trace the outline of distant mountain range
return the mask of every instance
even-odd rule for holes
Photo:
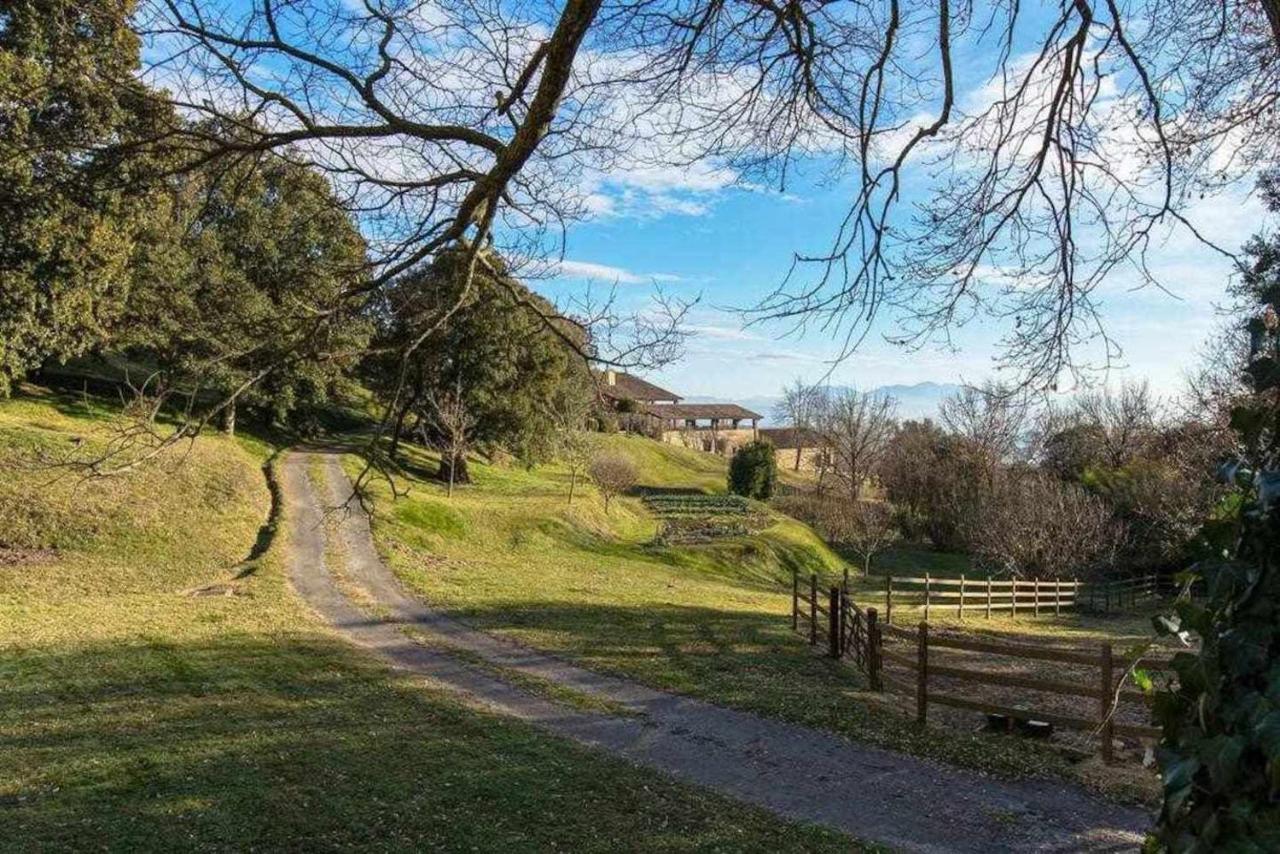
[[[873,389],[874,393],[892,396],[898,403],[897,411],[900,418],[907,419],[936,418],[940,401],[961,389],[961,385],[948,383],[923,382],[913,385],[887,385]],[[755,396],[735,399],[707,396],[690,396],[683,402],[692,403],[736,403],[765,416],[762,425],[767,426],[777,425],[773,417],[774,409],[782,395],[769,396]]]

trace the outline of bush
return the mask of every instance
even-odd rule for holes
[[[635,486],[638,476],[634,464],[626,457],[615,454],[602,454],[593,459],[589,468],[589,475],[603,497],[606,512],[609,511],[611,499]]]
[[[1095,576],[1112,567],[1121,541],[1122,531],[1103,502],[1078,487],[1036,472],[1016,471],[1005,473],[996,481],[966,524],[965,539],[970,543],[978,566],[997,574],[1028,578],[1083,577]]]
[[[728,485],[732,493],[759,500],[766,500],[772,496],[775,490],[777,474],[775,450],[771,444],[765,441],[757,440],[738,448],[734,453],[729,466]]]

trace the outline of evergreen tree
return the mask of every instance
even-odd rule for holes
[[[149,175],[156,164],[147,158],[119,156],[130,140],[152,136],[156,127],[171,120],[170,110],[133,77],[139,62],[139,41],[128,25],[133,4],[124,0],[9,0],[0,6],[0,395],[7,393],[12,380],[51,357],[63,359],[81,354],[109,339],[133,282],[133,266],[140,235],[159,212]]]

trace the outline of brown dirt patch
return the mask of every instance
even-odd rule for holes
[[[18,567],[54,563],[58,558],[57,550],[45,548],[29,549],[0,547],[0,568],[11,567]]]

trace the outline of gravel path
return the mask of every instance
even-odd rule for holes
[[[354,642],[379,653],[395,665],[437,681],[469,701],[531,722],[545,729],[794,819],[821,824],[897,849],[925,852],[1130,851],[1137,849],[1149,818],[1141,812],[1100,801],[1077,787],[1048,781],[1007,781],[851,742],[837,735],[740,712],[589,671],[473,629],[434,610],[406,593],[375,551],[367,517],[358,511],[337,515],[346,582],[361,589],[380,616],[373,617],[350,600],[325,568],[324,511],[346,500],[351,489],[335,454],[293,451],[282,465],[282,486],[291,545],[289,573],[296,590],[317,612]],[[448,652],[412,641],[407,627],[506,668],[548,680],[626,708],[630,714],[595,713],[530,694]],[[313,488],[306,472],[317,457],[323,464],[327,483]]]

